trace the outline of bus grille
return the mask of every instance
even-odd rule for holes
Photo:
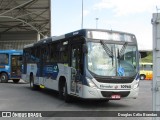
[[[119,95],[122,97],[127,97],[130,93],[130,91],[128,91],[116,92],[102,91],[101,92],[102,96],[105,97],[109,97],[110,99],[111,95],[116,95],[114,94]]]
[[[116,79],[118,78],[107,78],[103,77],[105,78],[101,77],[95,77],[96,80],[101,83],[132,83],[134,79],[134,77],[124,78]]]

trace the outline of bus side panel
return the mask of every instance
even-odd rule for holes
[[[60,77],[64,77],[67,83],[67,87],[69,92],[70,90],[70,78],[71,80],[70,73],[70,67],[67,66],[69,65],[60,64],[56,65],[58,64],[54,64],[50,65],[46,65],[43,69],[43,77],[41,77],[37,78],[37,82],[36,80],[37,85],[42,85],[46,88],[53,89],[53,90],[57,90],[57,91],[59,90],[58,85],[59,87],[59,83]]]
[[[26,82],[30,82],[30,75],[33,74],[33,76],[36,84],[37,82],[37,77],[36,79],[37,69],[37,64],[32,64],[34,63],[30,64],[32,63],[28,64],[27,65],[27,73],[26,74],[22,74],[22,79]]]
[[[26,75],[28,74],[22,74],[22,79],[26,82],[28,83],[29,81],[29,76]]]
[[[68,93],[70,93],[70,89],[71,79],[71,68],[67,66],[69,65],[62,64],[58,64],[59,74],[58,72],[57,80],[59,84],[60,77],[63,77],[61,76],[65,77],[67,84]],[[57,84],[57,86],[58,86],[58,85]]]
[[[0,73],[7,73],[8,76],[8,79],[10,79],[10,54],[8,52],[2,52],[2,53],[0,53],[0,54],[7,54],[8,57],[7,57],[7,60],[6,61],[4,57],[1,58],[0,56],[0,59],[2,59],[0,60],[1,62],[0,62]],[[2,60],[2,61],[1,60]]]
[[[38,85],[44,85],[44,78],[42,77],[35,77],[35,84]]]
[[[50,78],[39,78],[42,80],[39,80],[39,84],[42,85],[44,85],[45,88],[49,88],[50,89],[59,91],[58,90],[58,81]]]

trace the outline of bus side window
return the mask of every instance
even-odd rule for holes
[[[50,58],[51,62],[57,62],[59,53],[57,48],[58,44],[57,43],[53,43],[51,44],[50,45]]]
[[[146,70],[146,65],[144,65],[143,70]]]
[[[69,60],[68,55],[68,41],[65,41],[61,43],[60,46],[60,52],[59,50],[60,54],[60,58],[59,58],[62,63],[66,64],[67,63],[68,65],[68,58]]]
[[[50,46],[47,45],[43,46],[43,52],[42,50],[43,55],[43,59],[44,63],[46,63],[50,61],[49,48],[49,47]]]
[[[140,64],[140,70],[143,70],[143,64]]]
[[[9,55],[7,54],[0,54],[0,64],[8,64],[8,59],[9,61],[8,57],[9,59]]]

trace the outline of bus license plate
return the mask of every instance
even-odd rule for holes
[[[119,95],[112,95],[111,98],[114,99],[121,99],[121,96]]]

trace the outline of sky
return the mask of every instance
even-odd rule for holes
[[[136,37],[138,42],[138,46],[140,50],[151,50],[152,48],[152,26],[151,22],[152,16],[153,13],[160,12],[160,0],[83,0],[83,28],[87,28],[96,29],[94,28],[103,29],[121,31],[135,34]],[[56,36],[71,32],[82,28],[82,0],[51,0],[51,34],[52,36]],[[95,19],[98,18],[98,20]]]

